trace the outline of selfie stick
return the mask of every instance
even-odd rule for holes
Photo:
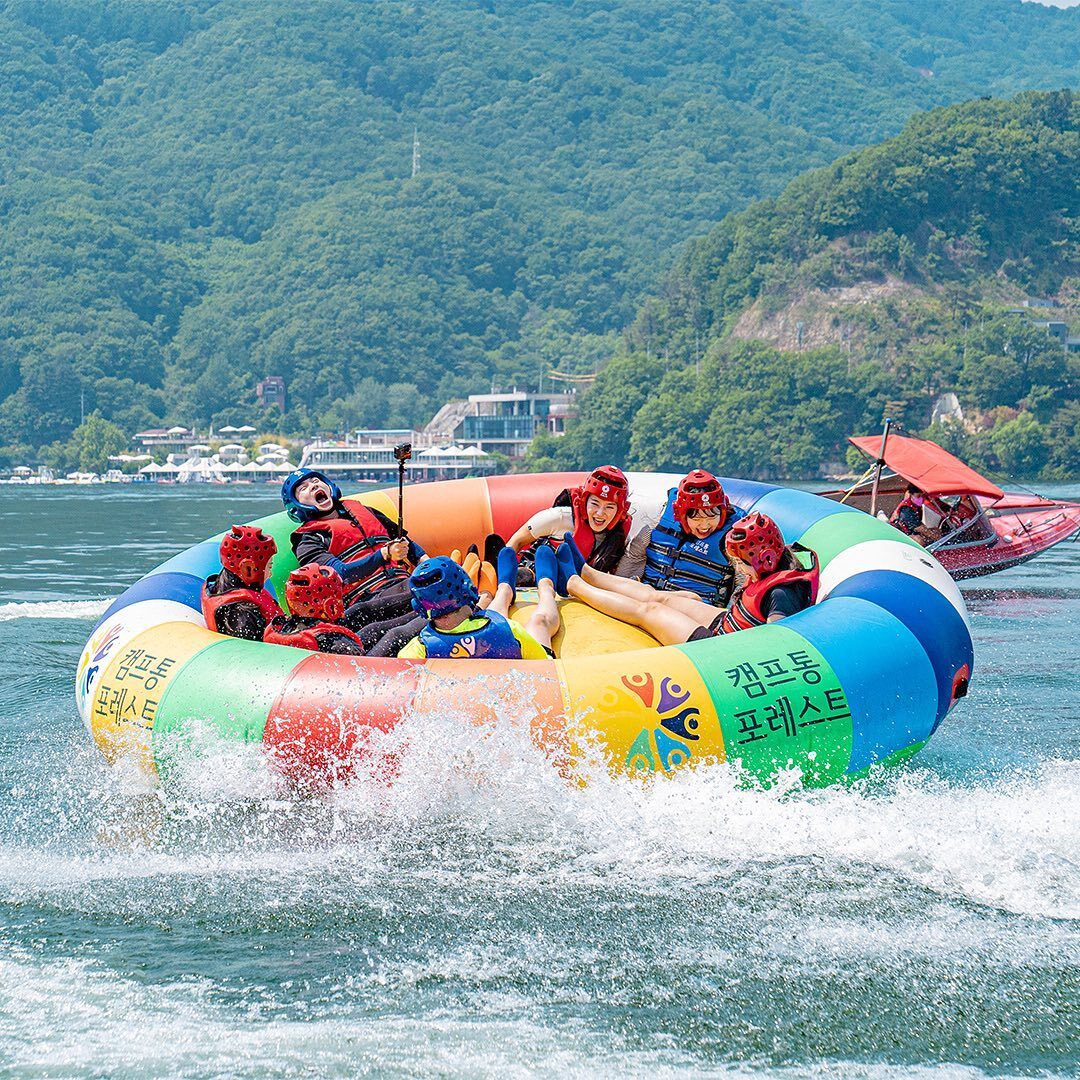
[[[406,463],[411,457],[412,447],[410,443],[402,443],[394,448],[394,455],[398,462],[398,507],[397,538],[401,539],[404,535],[403,508],[403,497]]]

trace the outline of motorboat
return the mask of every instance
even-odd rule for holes
[[[1005,491],[933,441],[904,434],[892,434],[887,423],[884,435],[850,437],[848,441],[870,459],[869,469],[852,488],[820,492],[825,497],[889,520],[911,484],[927,497],[923,512],[924,529],[919,531],[926,547],[955,580],[983,576],[1024,563],[1059,543],[1080,538],[1080,504],[1052,499],[1027,491]]]

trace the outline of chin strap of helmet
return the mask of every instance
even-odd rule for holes
[[[672,508],[675,517],[683,531],[687,531],[687,512],[694,509],[700,510],[711,509],[717,511],[722,526],[730,511],[730,503],[719,480],[706,470],[696,469],[687,474],[679,483],[675,500]]]
[[[337,484],[323,472],[306,468],[299,468],[288,475],[282,483],[281,498],[289,517],[301,524],[319,516],[320,512],[314,507],[299,502],[295,494],[297,487],[305,480],[312,477],[322,480],[330,489],[331,497],[335,504],[341,501],[342,493]]]
[[[770,574],[776,570],[782,560],[786,545],[780,529],[772,519],[760,513],[750,513],[737,521],[731,528],[725,540],[725,549],[729,557],[737,558],[748,564],[760,575]]]
[[[572,501],[574,508],[583,518],[588,497],[593,496],[602,500],[615,502],[618,508],[617,514],[608,527],[613,528],[625,518],[629,511],[629,490],[627,478],[621,469],[613,465],[603,465],[594,470],[576,492],[578,498]]]

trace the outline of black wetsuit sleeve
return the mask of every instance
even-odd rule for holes
[[[293,549],[299,565],[303,566],[313,562],[324,563],[335,558],[328,553],[332,535],[329,531],[315,530],[293,532],[291,540]]]
[[[365,655],[362,646],[346,635],[329,632],[323,632],[315,635],[320,651],[342,655]]]
[[[763,613],[766,618],[779,615],[785,617],[792,615],[806,608],[808,597],[806,587],[798,583],[791,583],[778,586],[768,592],[763,607]]]

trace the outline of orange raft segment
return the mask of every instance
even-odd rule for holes
[[[466,550],[470,544],[482,544],[485,537],[494,532],[507,539],[539,509],[550,506],[560,491],[583,482],[585,473],[559,473],[555,474],[521,475],[454,480],[433,484],[410,485],[405,490],[404,518],[408,533],[430,554],[445,554],[455,549]],[[396,488],[377,490],[345,498],[346,503],[355,501],[379,511],[396,523],[398,515]]]

